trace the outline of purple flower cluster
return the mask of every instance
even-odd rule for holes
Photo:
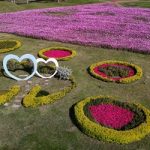
[[[95,4],[89,4],[87,5],[83,5],[64,7],[32,10],[22,11],[20,12],[0,14],[0,32],[12,33],[14,34],[36,38],[59,41],[64,42],[75,43],[84,45],[88,45],[101,47],[118,49],[129,50],[142,53],[150,53],[150,9],[142,8],[131,8],[117,7],[109,5]]]

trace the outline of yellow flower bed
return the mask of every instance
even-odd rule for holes
[[[16,86],[11,87],[8,92],[5,93],[0,95],[0,105],[1,105],[11,100],[13,97],[14,96],[18,94],[20,90],[20,86],[14,85]]]
[[[16,43],[15,46],[6,48],[2,49],[4,48],[0,48],[0,53],[3,53],[11,51],[16,49],[20,47],[21,46],[21,42],[16,40],[0,40],[0,44],[4,44],[2,43],[6,44],[10,42],[15,42]]]
[[[134,64],[122,61],[117,61],[107,60],[109,61],[104,61],[93,64],[89,67],[89,73],[93,76],[98,79],[100,79],[104,81],[116,82],[121,83],[129,83],[137,80],[141,78],[143,74],[141,67],[138,66]],[[133,76],[128,77],[119,79],[120,80],[114,81],[113,79],[106,77],[100,76],[99,74],[95,73],[93,69],[98,66],[99,66],[103,64],[116,64],[125,65],[125,66],[134,68],[136,70],[136,74]]]
[[[99,140],[102,140],[110,142],[115,142],[121,144],[127,144],[136,141],[140,140],[150,133],[150,111],[140,104],[136,103],[133,103],[140,109],[142,109],[146,116],[146,121],[142,123],[138,126],[132,129],[128,130],[117,130],[105,127],[100,125],[95,122],[91,121],[85,114],[83,109],[86,104],[92,100],[99,98],[110,98],[111,100],[111,97],[108,97],[99,96],[95,97],[89,97],[77,103],[74,108],[75,112],[75,116],[77,123],[82,131],[86,134]]]
[[[60,60],[66,61],[76,56],[76,54],[77,54],[75,50],[72,50],[68,48],[62,47],[50,47],[48,48],[47,48],[40,50],[38,54],[39,56],[40,57],[46,59],[50,58],[46,56],[43,54],[43,53],[50,50],[56,50],[54,49],[59,50],[65,50],[71,52],[71,55],[65,57],[57,58],[55,59]]]
[[[46,96],[44,96],[36,97],[36,95],[40,92],[41,88],[39,85],[36,86],[32,88],[28,95],[25,96],[23,100],[23,105],[26,107],[36,107],[42,105],[49,104],[55,102],[57,100],[58,100],[63,97],[73,89],[76,85],[73,79],[70,79],[71,83],[71,85],[57,92],[50,94]]]

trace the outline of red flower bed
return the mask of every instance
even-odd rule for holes
[[[51,57],[54,58],[62,58],[67,57],[73,54],[69,51],[63,50],[59,50],[53,49],[55,50],[48,50],[42,54],[44,54],[44,55],[51,58]]]
[[[125,78],[127,78],[135,75],[135,70],[131,67],[126,66],[121,64],[103,64],[99,66],[96,66],[93,70],[96,74],[100,75],[100,76],[109,78],[115,81]],[[104,72],[99,71],[99,68],[104,68],[109,66],[113,66],[116,67],[125,68],[129,70],[128,76],[124,77],[114,77],[116,78],[112,77],[107,76]]]
[[[92,116],[93,119],[94,117],[94,120],[105,126],[110,127],[115,129],[119,129],[131,122],[134,116],[134,113],[129,110],[126,109],[116,105],[110,104],[99,104],[101,105],[97,105],[89,106],[89,110]]]

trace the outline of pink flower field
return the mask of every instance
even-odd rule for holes
[[[93,118],[98,122],[103,125],[106,126],[116,129],[121,128],[131,122],[134,116],[134,113],[128,110],[118,106],[110,104],[99,104],[101,105],[91,106],[90,105],[89,109]]]
[[[49,40],[53,40],[57,41],[73,43],[85,45],[97,46],[99,47],[120,49],[133,51],[143,53],[150,53],[150,10],[145,8],[134,8],[116,7],[109,4],[92,4],[88,5],[81,5],[75,6],[43,9],[29,10],[18,12],[10,13],[6,13],[0,14],[0,32],[7,33],[11,33],[19,35],[24,36]]]

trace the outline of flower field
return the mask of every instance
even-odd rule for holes
[[[88,5],[83,5],[55,8],[28,10],[19,12],[11,13],[0,14],[0,32],[11,33],[24,36],[28,36],[36,38],[59,41],[64,42],[75,43],[85,45],[97,46],[101,47],[128,50],[143,53],[150,53],[150,10],[146,8],[132,8],[116,7],[109,4],[92,4]]]
[[[124,0],[70,0],[57,2],[41,0],[39,1],[30,1],[28,5],[21,1],[16,1],[16,4],[6,1],[0,1],[0,103],[0,144],[0,150],[82,150],[150,150],[150,62],[150,8],[130,7],[123,6]],[[57,70],[55,77],[50,79],[43,79],[35,74],[29,81],[18,81],[14,80],[8,76],[4,69],[3,64],[4,56],[11,54],[21,57],[25,54],[32,54],[36,59],[40,58],[46,60],[53,58],[57,59],[60,67],[55,67],[52,62],[48,63],[40,62],[37,65],[37,72],[45,77],[49,77]],[[22,79],[33,72],[33,62],[27,58],[21,61],[10,59],[7,64],[8,71],[13,75]],[[125,0],[132,4],[134,0]],[[135,0],[137,1],[146,1],[147,4],[149,0]],[[86,4],[80,2],[86,1]]]

